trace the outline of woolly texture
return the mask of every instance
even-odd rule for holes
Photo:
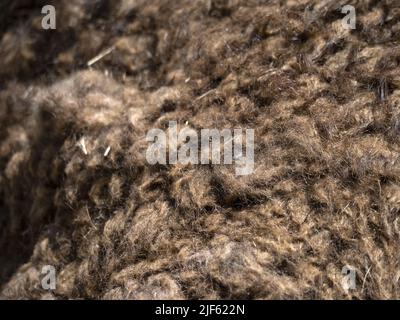
[[[190,299],[263,299],[400,298],[400,165],[399,161],[400,109],[400,3],[396,0],[323,1],[201,0],[63,0],[54,2],[57,12],[57,30],[42,30],[40,8],[49,1],[3,1],[0,20],[0,293],[1,298]],[[234,167],[221,165],[149,165],[146,160],[146,133],[153,128],[167,129],[169,121],[177,121],[180,128],[255,128],[255,173],[236,177]],[[351,3],[357,12],[357,30],[348,30],[342,27],[340,6]],[[49,292],[41,288],[42,269],[47,264],[57,269],[57,289]],[[356,289],[344,292],[341,271],[346,264],[356,269]],[[86,62],[110,47],[108,54],[88,68]]]

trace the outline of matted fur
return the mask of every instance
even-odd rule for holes
[[[323,1],[201,0],[64,0],[54,2],[57,10],[57,30],[41,30],[41,6],[50,1],[3,1],[0,20],[0,281],[2,298],[191,299],[265,299],[400,298],[400,142],[400,3],[396,0]],[[153,128],[166,129],[170,120],[197,130],[204,128],[255,128],[255,173],[240,177],[230,165],[179,165],[151,166],[145,161],[146,133]],[[57,271],[57,288],[53,292],[43,290],[40,283],[42,266],[54,265]],[[357,30],[343,29],[340,5],[353,4],[357,11]],[[356,290],[343,291],[341,271],[345,264],[356,268]],[[85,64],[107,47],[114,49],[89,69]]]

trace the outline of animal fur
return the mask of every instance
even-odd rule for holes
[[[290,0],[286,1],[270,0],[64,0],[53,2],[57,11],[57,30],[42,30],[40,7],[52,1],[4,1],[0,27],[0,297],[7,299],[339,299],[400,299],[400,68],[400,3],[396,0]],[[170,120],[194,129],[254,128],[256,145],[254,174],[236,177],[233,166],[213,165],[149,165],[145,159],[146,133],[153,128],[166,129]],[[53,265],[57,271],[57,289],[46,292],[40,284],[42,266]],[[353,4],[357,14],[357,30],[343,29],[340,5]],[[341,271],[346,264],[356,269],[356,289],[344,292]],[[107,48],[115,48],[89,68],[86,63]]]

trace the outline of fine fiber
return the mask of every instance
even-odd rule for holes
[[[38,0],[0,1],[0,299],[400,299],[400,1],[394,0],[83,0],[42,1]],[[153,128],[167,130],[170,121],[195,130],[232,128],[254,129],[254,173],[238,176],[233,165],[148,164],[146,134]],[[43,30],[41,7],[53,3],[57,13],[57,29]],[[41,283],[43,266],[55,266],[57,281],[55,290],[46,290]],[[356,7],[356,29],[343,28],[341,6]],[[347,266],[355,271],[355,288],[344,288],[342,269]]]

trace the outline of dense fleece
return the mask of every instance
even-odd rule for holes
[[[57,13],[57,30],[41,30],[41,6],[50,1],[2,1],[0,33],[0,298],[192,299],[351,298],[400,298],[400,42],[400,3],[396,0],[323,1],[303,0],[150,0],[64,0],[55,2]],[[255,130],[255,169],[252,175],[236,177],[234,167],[219,165],[149,165],[146,160],[146,133],[153,128],[166,129],[169,121],[198,130],[205,128],[251,128]],[[57,290],[43,291],[40,282],[43,265],[54,265],[57,271]],[[340,5],[353,4],[357,11],[357,30],[343,29]],[[341,271],[346,264],[356,269],[356,290],[343,291]],[[107,48],[110,52],[89,68],[86,63]]]

